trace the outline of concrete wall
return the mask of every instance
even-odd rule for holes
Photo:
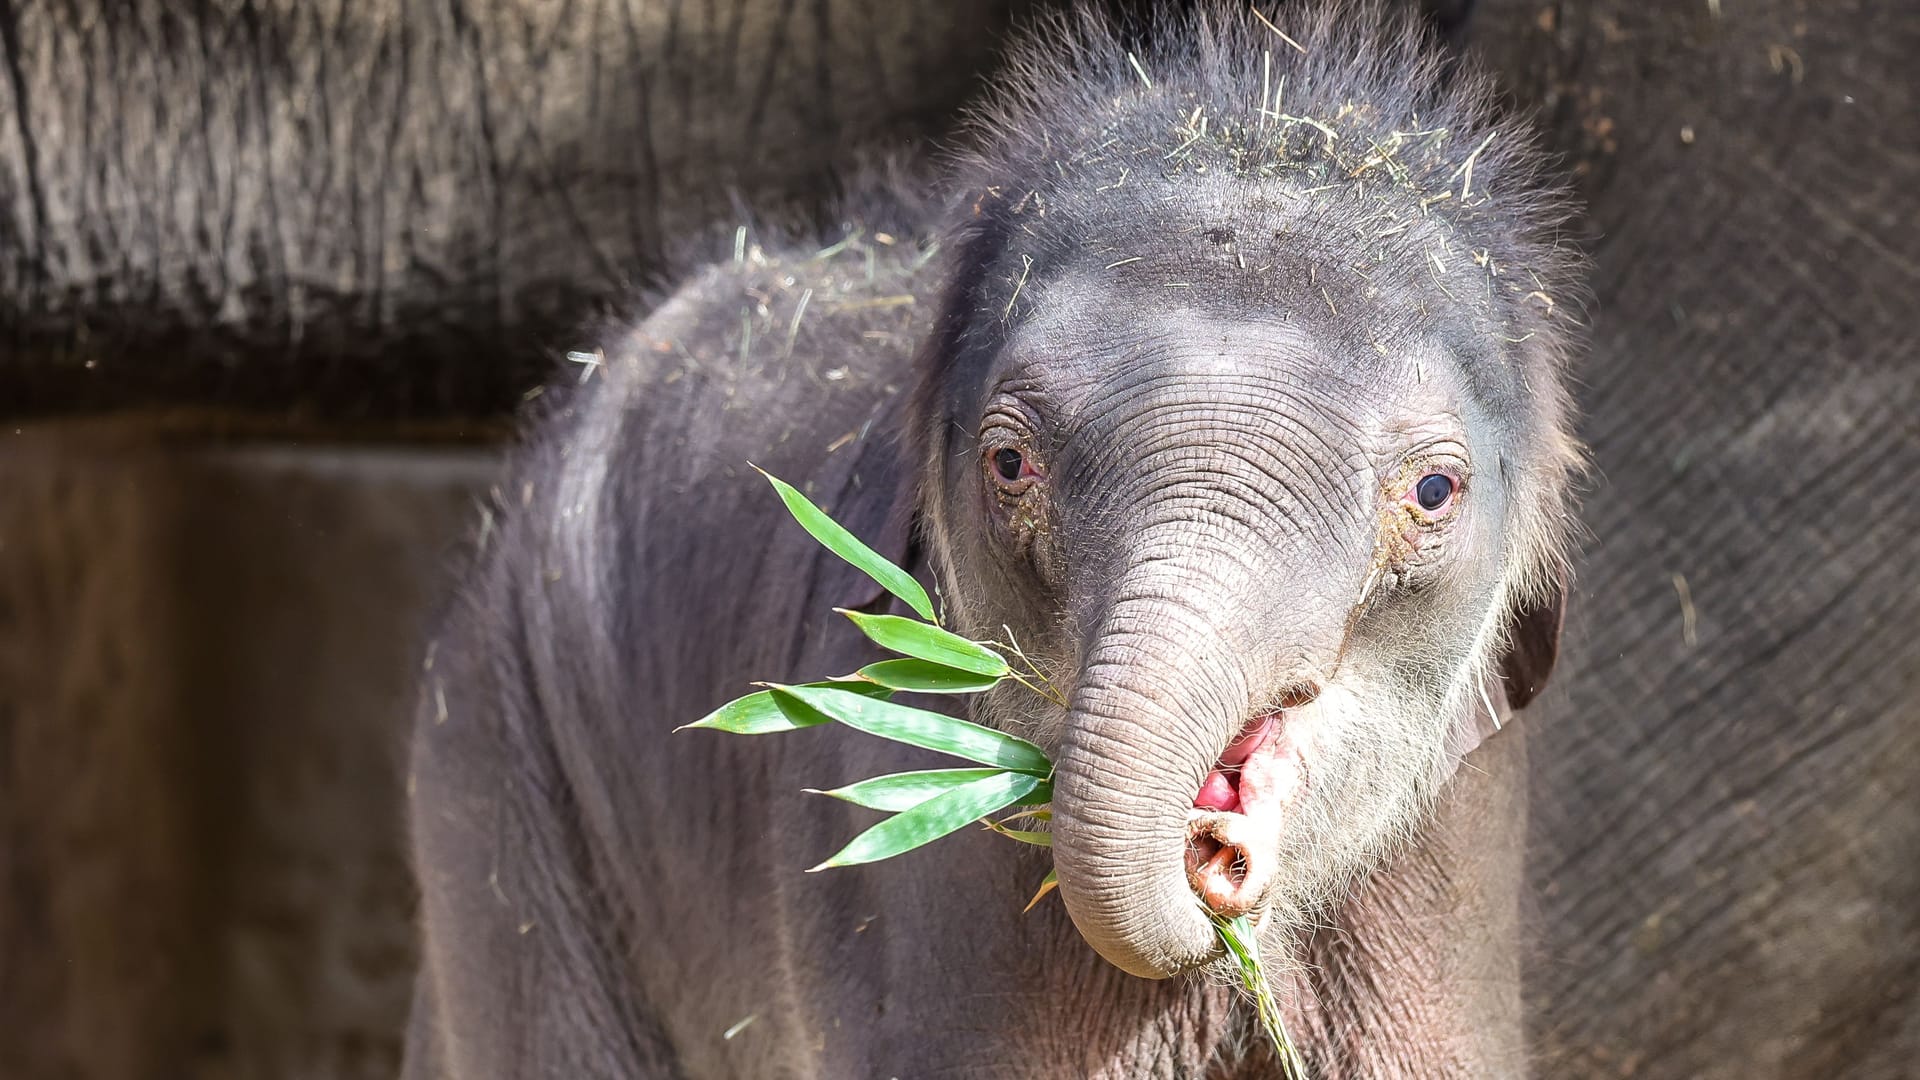
[[[424,625],[494,463],[486,451],[193,443],[108,425],[0,431],[0,1078],[388,1078],[396,1070],[413,960],[411,887],[405,869],[403,740]]]

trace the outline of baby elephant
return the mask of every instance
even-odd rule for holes
[[[1128,38],[1091,15],[1042,24],[1018,53],[930,206],[881,181],[827,240],[748,238],[564,380],[492,506],[477,559],[427,661],[411,784],[427,953],[408,1060],[414,1077],[1233,1077],[1277,1074],[1245,1002],[1225,985],[1210,913],[1252,915],[1285,992],[1287,1020],[1314,1076],[1489,1077],[1523,1072],[1517,954],[1522,746],[1504,721],[1542,686],[1556,652],[1576,447],[1564,377],[1579,264],[1555,239],[1569,209],[1526,138],[1494,115],[1483,83],[1428,56],[1416,29],[1367,5],[1262,20],[1240,7],[1201,8]],[[844,524],[937,585],[949,624],[975,637],[1017,640],[1060,690],[1059,701],[1003,686],[974,703],[972,718],[1036,740],[1056,761],[1052,852],[1061,898],[1022,914],[1047,856],[973,829],[888,864],[802,875],[873,816],[799,791],[941,762],[838,728],[751,740],[672,730],[760,680],[821,679],[877,658],[831,607],[878,607],[885,596],[797,529],[748,461],[801,485]]]

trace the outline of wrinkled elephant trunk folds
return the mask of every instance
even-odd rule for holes
[[[1190,604],[1143,595],[1119,602],[1089,649],[1057,757],[1054,850],[1063,899],[1082,936],[1108,961],[1136,976],[1163,978],[1202,965],[1218,951],[1217,939],[1189,881],[1190,826],[1197,797],[1223,750],[1247,722],[1249,694],[1245,672],[1218,630]]]

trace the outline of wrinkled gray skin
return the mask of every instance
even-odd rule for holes
[[[633,310],[636,289],[654,287],[707,251],[704,231],[743,200],[759,211],[816,208],[861,145],[913,141],[948,130],[1015,22],[1076,0],[655,0],[471,3],[460,0],[278,0],[190,4],[162,0],[0,3],[0,417],[169,403],[298,410],[325,418],[495,416],[509,409],[586,319]],[[1153,7],[1153,0],[1086,0],[1120,12]],[[1430,0],[1448,15],[1462,0]]]
[[[763,209],[820,196],[856,141],[923,135],[946,125],[1025,0],[918,6],[882,0],[696,0],[498,4],[440,0],[69,3],[12,0],[0,5],[0,412],[148,404],[156,399],[300,406],[346,416],[498,411],[543,374],[546,350],[607,303],[630,311],[635,287],[652,283],[688,235],[729,214],[734,194]]]
[[[1363,944],[1376,957],[1300,978],[1292,1020],[1319,1075],[1489,1076],[1520,1070],[1518,740],[1509,738],[1429,816],[1458,760],[1543,682],[1555,642],[1573,448],[1561,379],[1574,286],[1555,232],[1564,218],[1518,132],[1492,147],[1493,118],[1471,81],[1443,84],[1412,26],[1347,9],[1290,21],[1308,53],[1268,61],[1275,38],[1237,9],[1162,30],[1136,61],[1108,30],[1044,27],[978,125],[982,150],[956,170],[957,220],[926,269],[912,227],[862,221],[875,279],[848,252],[809,261],[801,244],[708,271],[608,350],[603,375],[569,398],[515,469],[480,564],[435,650],[416,748],[415,823],[428,958],[413,1064],[420,1074],[716,1075],[1241,1076],[1275,1067],[1228,993],[1191,977],[1221,953],[1188,877],[1203,828],[1243,864],[1205,894],[1220,911],[1255,913],[1276,968]],[[914,758],[827,732],[776,740],[666,734],[757,678],[823,677],[867,659],[826,608],[862,596],[858,580],[809,547],[742,462],[804,479],[855,530],[882,536],[913,509],[955,627],[979,637],[1007,630],[1050,671],[1061,705],[1003,686],[974,715],[1038,740],[1056,760],[1054,852],[1065,912],[1019,913],[1043,864],[976,836],[882,867],[806,879],[795,872],[853,831],[859,814],[803,803],[790,792],[906,766]],[[1247,762],[1243,812],[1196,814],[1195,793],[1236,732],[1277,709],[1274,754]],[[1288,109],[1317,121],[1262,124],[1250,102],[1269,71],[1289,79]],[[1410,491],[1435,474],[1458,481],[1448,505],[1419,509]],[[1382,858],[1374,915],[1340,903]],[[1195,108],[1211,117],[1213,138],[1182,136]],[[1022,454],[1028,476],[994,472],[1008,449]],[[1423,124],[1453,138],[1394,143]]]
[[[879,741],[845,736],[747,739],[668,731],[757,679],[845,671],[876,657],[829,607],[872,601],[874,589],[792,526],[746,460],[802,482],[849,527],[900,554],[900,450],[891,423],[907,390],[902,358],[925,333],[930,297],[903,302],[926,279],[905,269],[921,255],[900,230],[898,248],[878,250],[871,286],[863,250],[816,262],[798,251],[708,270],[610,352],[608,364],[506,482],[486,562],[455,607],[428,674],[413,776],[427,958],[409,1057],[409,1076],[753,1076],[1070,1075],[1191,1072],[1229,1030],[1225,996],[1126,977],[1085,947],[1056,903],[1018,917],[1046,865],[1027,850],[970,830],[915,858],[846,873],[802,874],[873,817],[799,790],[941,761]],[[793,354],[834,357],[831,367],[783,359],[785,336],[810,289]],[[616,468],[637,433],[661,451]],[[1088,1026],[1091,1000],[1115,1019]]]
[[[1579,395],[1595,475],[1581,512],[1589,536],[1554,683],[1526,717],[1532,762],[1527,983],[1532,1046],[1543,1076],[1897,1078],[1911,1075],[1920,1052],[1920,631],[1912,603],[1920,502],[1909,495],[1920,468],[1920,325],[1910,303],[1920,279],[1920,160],[1911,118],[1920,106],[1920,25],[1909,3],[1687,5],[1559,4],[1543,30],[1539,4],[1483,0],[1474,21],[1477,46],[1523,95],[1552,117],[1591,219],[1595,319]]]
[[[1312,19],[1293,13],[1307,54],[1271,65],[1272,34],[1240,15],[1189,31],[1200,44],[1154,57],[1146,90],[1121,42],[1050,43],[1013,61],[1004,102],[978,125],[987,147],[959,171],[968,209],[938,330],[922,352],[923,389],[909,413],[921,462],[921,504],[931,551],[960,625],[980,637],[1006,626],[1025,649],[1057,665],[1063,708],[1009,685],[991,694],[984,713],[1056,750],[1055,851],[1064,901],[1087,940],[1123,970],[1154,978],[1192,969],[1219,949],[1193,893],[1183,852],[1206,829],[1245,864],[1202,890],[1226,914],[1260,909],[1276,927],[1298,927],[1416,823],[1459,750],[1496,725],[1494,695],[1523,704],[1547,674],[1512,664],[1555,648],[1572,445],[1561,378],[1574,285],[1556,235],[1565,212],[1540,185],[1521,130],[1501,145],[1468,77],[1446,85],[1411,47],[1351,41],[1366,30],[1366,12],[1335,8]],[[1229,741],[1255,718],[1281,708],[1285,762],[1245,770],[1244,813],[1188,821],[1195,794]],[[1263,120],[1237,105],[1286,77],[1286,113],[1315,121]],[[1411,497],[1422,476],[1457,480],[1458,495],[1427,511]],[[1082,58],[1071,75],[1051,71],[1048,59],[1069,50]],[[1018,480],[993,472],[1005,452],[1024,462]],[[1447,140],[1398,138],[1421,129],[1449,131]]]

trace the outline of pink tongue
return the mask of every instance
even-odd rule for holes
[[[1236,767],[1242,765],[1264,742],[1271,733],[1277,714],[1269,714],[1254,720],[1223,752],[1219,760],[1223,767]]]
[[[1229,812],[1240,810],[1240,800],[1236,785],[1227,773],[1236,772],[1258,750],[1271,734],[1277,714],[1269,714],[1253,721],[1223,752],[1216,767],[1208,774],[1193,802],[1195,808]]]
[[[1234,785],[1220,769],[1215,769],[1209,774],[1195,798],[1193,804],[1196,808],[1228,812],[1239,809],[1239,797]]]

